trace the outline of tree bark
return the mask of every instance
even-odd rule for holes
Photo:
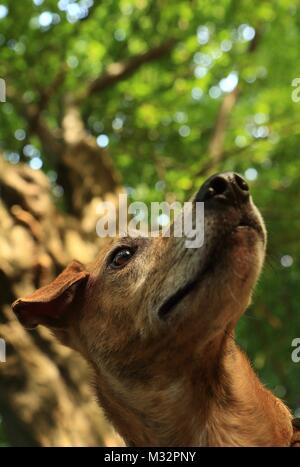
[[[3,418],[5,432],[10,444],[17,446],[95,446],[121,443],[107,422],[97,404],[90,388],[90,371],[83,359],[76,353],[58,344],[46,329],[41,327],[35,331],[27,332],[16,320],[10,308],[10,304],[15,298],[28,293],[48,282],[73,258],[86,262],[90,261],[96,253],[98,244],[82,227],[80,219],[60,214],[55,207],[51,196],[49,182],[43,173],[32,170],[25,165],[11,166],[0,157],[0,224],[0,336],[5,340],[7,348],[7,363],[0,363],[0,412]]]

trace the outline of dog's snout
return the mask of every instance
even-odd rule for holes
[[[219,201],[226,202],[230,204],[240,204],[248,201],[250,194],[249,187],[243,177],[238,174],[231,172],[227,172],[214,175],[208,179],[200,189],[196,196],[196,201],[200,202]]]

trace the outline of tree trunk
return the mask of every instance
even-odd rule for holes
[[[24,165],[13,166],[5,162],[0,154],[0,337],[6,341],[6,363],[0,363],[0,412],[3,418],[4,430],[9,443],[16,446],[86,446],[119,445],[120,441],[104,418],[97,404],[90,388],[90,371],[80,355],[57,343],[49,332],[44,328],[29,332],[23,329],[14,316],[10,307],[11,302],[18,297],[31,292],[50,281],[73,258],[86,263],[95,257],[99,242],[92,233],[95,215],[95,209],[88,209],[82,217],[72,217],[58,212],[51,196],[51,188],[45,175],[39,171],[35,171]]]

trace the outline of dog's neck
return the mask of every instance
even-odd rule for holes
[[[125,382],[115,378],[109,373],[97,370],[96,386],[100,402],[112,422],[127,444],[131,446],[248,446],[288,446],[292,435],[290,416],[284,405],[261,385],[247,359],[230,337],[220,339],[219,345],[205,349],[201,353],[203,357],[195,355],[192,361],[186,361],[181,371],[176,370],[171,361],[158,376],[153,375],[141,382],[134,379]]]

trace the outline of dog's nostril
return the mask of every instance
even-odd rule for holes
[[[216,177],[211,181],[210,185],[209,190],[213,189],[214,195],[218,195],[223,194],[225,193],[228,187],[228,183],[227,180],[221,177]]]
[[[207,190],[207,191],[205,195],[205,200],[207,200],[215,196],[216,194],[216,192],[214,188],[213,187],[209,187]]]
[[[249,193],[249,187],[247,183],[242,177],[237,174],[235,174],[235,181],[238,187],[243,191],[247,193]]]
[[[207,201],[218,196],[219,195],[225,195],[228,190],[228,183],[229,183],[226,178],[221,175],[217,175],[212,178],[206,185],[205,189],[200,190],[199,194],[198,195],[198,200],[203,201]]]

